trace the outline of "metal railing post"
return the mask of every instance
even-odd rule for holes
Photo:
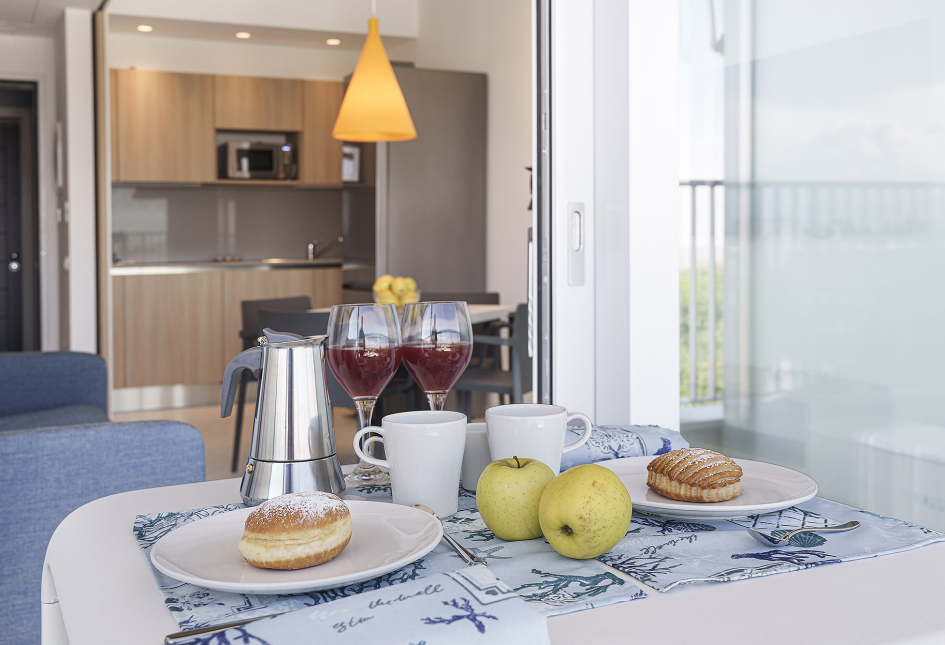
[[[691,186],[690,215],[691,228],[690,239],[689,316],[689,391],[690,401],[695,401],[697,397],[697,285],[697,251],[696,242],[697,238],[696,219],[696,186],[693,182]]]

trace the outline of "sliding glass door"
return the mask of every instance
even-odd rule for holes
[[[684,337],[694,353],[683,363],[684,392],[697,405],[683,411],[698,418],[698,403],[722,401],[722,423],[691,433],[691,440],[743,457],[780,463],[814,476],[824,496],[939,529],[945,529],[945,341],[942,334],[945,306],[939,283],[945,263],[945,5],[924,1],[802,0],[786,3],[734,0],[713,3],[683,0],[681,7],[681,163],[682,278],[687,288],[692,283],[695,300],[684,299]]]

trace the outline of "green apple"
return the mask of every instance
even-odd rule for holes
[[[590,464],[575,467],[563,472],[544,488],[539,505],[539,519],[543,535],[557,552],[567,557],[578,559],[594,558],[608,551],[624,537],[629,527],[632,511],[631,499],[626,487],[613,471],[598,465]]]
[[[483,471],[477,483],[476,499],[480,514],[489,529],[499,538],[510,541],[534,539],[543,535],[539,520],[539,503],[544,489],[555,477],[553,472],[546,464],[534,459],[513,457],[493,461]]]

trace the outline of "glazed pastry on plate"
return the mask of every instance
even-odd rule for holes
[[[737,497],[743,490],[741,482],[742,470],[732,459],[711,450],[695,448],[683,448],[661,455],[650,462],[647,467],[647,485],[663,496],[680,501],[695,502],[716,502],[725,501]]]

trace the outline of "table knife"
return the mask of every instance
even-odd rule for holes
[[[232,628],[238,627],[261,620],[275,617],[281,615],[281,613],[241,620],[228,623],[198,628],[189,630],[172,633],[167,635],[164,640],[165,645],[172,644],[198,636],[216,633]]]

